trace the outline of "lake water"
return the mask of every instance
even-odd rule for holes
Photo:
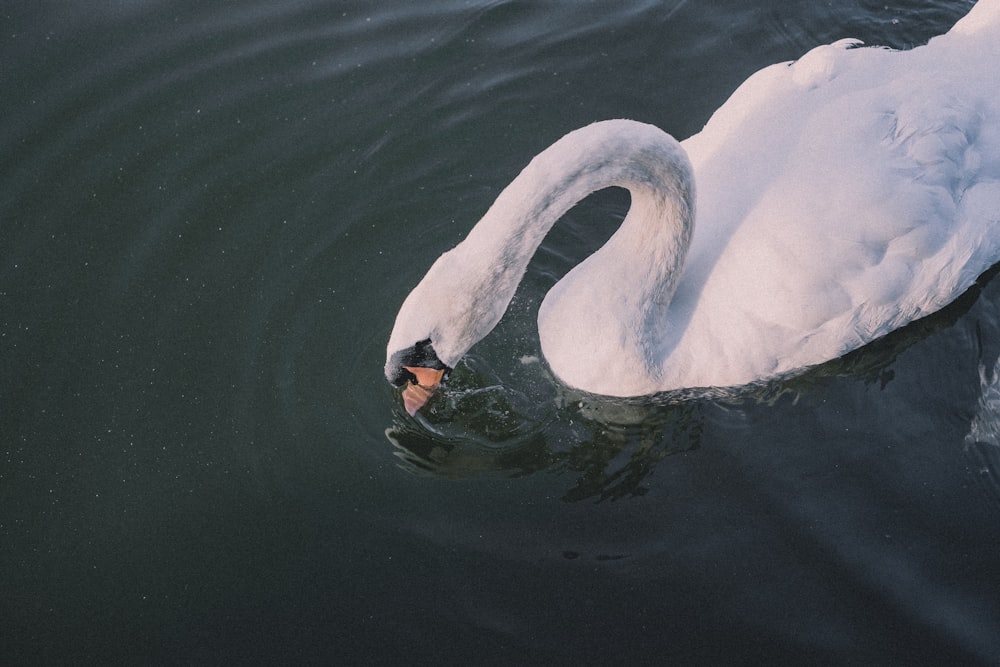
[[[970,8],[968,0],[699,2],[289,1],[96,0],[88,3],[8,2],[0,10],[0,657],[3,664],[384,664],[997,663],[1000,655],[1000,282],[988,278],[945,311],[798,379],[727,399],[594,403],[562,390],[540,364],[534,312],[547,287],[609,235],[628,205],[621,192],[598,193],[573,210],[546,241],[504,321],[455,372],[449,389],[417,421],[409,418],[381,374],[387,338],[400,302],[436,257],[459,240],[531,156],[569,130],[602,118],[627,117],[654,123],[681,138],[692,135],[750,72],[844,36],[905,49],[944,31]]]

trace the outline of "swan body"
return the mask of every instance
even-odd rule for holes
[[[751,76],[712,117],[701,132],[680,143],[653,126],[626,120],[603,121],[570,133],[537,156],[504,191],[464,241],[438,259],[401,307],[387,349],[386,376],[396,384],[416,381],[403,367],[450,368],[499,321],[544,234],[571,206],[597,189],[617,185],[629,189],[633,201],[624,222],[606,244],[567,274],[548,292],[537,315],[542,351],[553,372],[570,387],[608,396],[636,396],[683,388],[737,386],[790,373],[842,355],[950,303],[1000,258],[1000,0],[981,0],[951,31],[909,51],[859,47],[853,39],[818,47],[795,62],[770,66]]]

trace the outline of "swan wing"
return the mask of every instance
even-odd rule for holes
[[[834,358],[951,302],[997,259],[1000,162],[1000,86],[993,67],[1000,62],[996,42],[979,41],[972,59],[960,39],[942,39],[908,52],[856,47],[856,42],[846,41],[814,50],[795,63],[772,66],[751,77],[713,117],[700,134],[684,142],[696,172],[698,219],[687,268],[671,308],[675,340],[663,374],[678,386],[739,384]]]

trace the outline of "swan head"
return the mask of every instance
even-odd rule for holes
[[[403,387],[402,396],[405,410],[412,416],[425,405],[439,385],[447,376],[451,369],[440,361],[429,339],[424,339],[407,348],[399,350],[389,356],[385,368],[386,377],[393,386]]]
[[[488,264],[475,256],[465,256],[465,248],[461,245],[438,258],[421,282],[412,291],[401,306],[388,344],[384,371],[386,379],[396,387],[403,387],[403,399],[407,412],[412,416],[420,409],[467,351],[493,328],[503,315],[507,302],[496,303],[497,276],[490,272]],[[511,293],[518,280],[512,280]]]

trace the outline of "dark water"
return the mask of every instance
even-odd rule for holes
[[[590,402],[561,391],[538,363],[533,309],[554,280],[608,235],[627,204],[619,192],[602,193],[577,208],[546,242],[503,324],[454,374],[452,389],[419,422],[408,419],[381,375],[385,343],[399,303],[436,256],[459,239],[530,156],[565,132],[596,119],[631,116],[686,138],[755,69],[845,36],[906,49],[948,28],[972,4],[966,1],[846,2],[388,2],[114,1],[70,3],[13,1],[0,8],[0,657],[4,664],[390,664],[609,664],[1000,661],[1000,389],[994,383],[1000,347],[1000,282],[988,279],[945,312],[799,379],[735,398],[635,404]]]

